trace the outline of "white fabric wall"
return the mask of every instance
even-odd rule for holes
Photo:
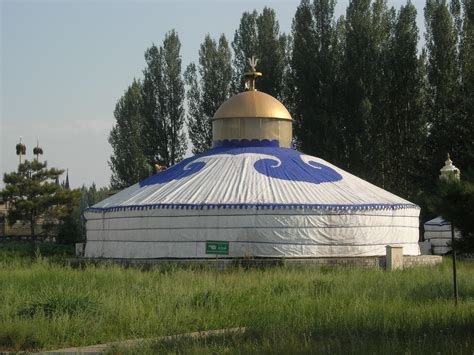
[[[120,258],[202,258],[215,256],[205,254],[205,245],[207,240],[229,241],[229,257],[242,257],[250,255],[257,257],[308,257],[385,255],[385,245],[403,245],[405,255],[420,255],[418,241],[419,233],[419,210],[415,208],[367,210],[345,210],[333,211],[304,208],[294,209],[283,208],[263,210],[254,208],[232,209],[169,209],[135,210],[108,212],[87,212],[87,234],[86,257]]]

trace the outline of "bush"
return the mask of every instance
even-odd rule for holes
[[[57,243],[62,244],[72,244],[77,243],[83,241],[82,229],[80,219],[76,216],[74,212],[62,219],[60,226],[59,224],[58,233],[56,239]]]

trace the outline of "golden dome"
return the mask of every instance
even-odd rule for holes
[[[282,103],[270,95],[254,90],[240,93],[230,98],[221,105],[213,117],[213,120],[227,118],[271,118],[287,120],[292,120],[291,115]]]
[[[253,56],[248,60],[252,70],[244,74],[246,91],[232,97],[223,103],[216,112],[212,119],[213,147],[223,147],[230,144],[236,146],[240,144],[247,146],[255,145],[260,147],[263,144],[282,147],[291,147],[292,141],[292,118],[290,114],[283,104],[275,98],[265,93],[257,91],[255,87],[255,82],[258,77],[262,76],[262,73],[256,71],[255,67],[259,61]]]

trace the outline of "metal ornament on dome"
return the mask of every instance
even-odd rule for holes
[[[245,89],[248,91],[257,91],[255,83],[257,78],[262,76],[262,73],[257,71],[256,67],[258,63],[258,57],[257,59],[254,55],[250,58],[248,58],[248,62],[251,68],[251,71],[244,74],[245,80]]]
[[[254,56],[248,59],[251,71],[244,73],[245,83],[245,91],[233,96],[224,102],[218,109],[212,118],[213,136],[213,147],[220,147],[228,145],[241,146],[266,145],[282,147],[290,147],[292,140],[292,117],[286,108],[280,101],[268,94],[261,92],[256,89],[256,79],[262,76],[262,73],[255,70],[259,60]]]

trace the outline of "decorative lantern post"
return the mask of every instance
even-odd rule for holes
[[[37,139],[37,145],[33,150],[33,154],[36,155],[36,160],[39,161],[39,155],[42,155],[43,154],[43,150],[40,146],[39,148],[39,142]]]
[[[440,170],[440,174],[439,179],[446,181],[451,182],[460,180],[460,170],[453,165],[450,158],[450,154],[448,152],[447,156],[447,160],[445,162],[445,166]],[[452,222],[450,222],[451,228],[451,242],[453,266],[453,287],[455,304],[457,307],[458,299],[457,275],[456,264],[456,251],[454,247],[455,239],[455,228]]]
[[[439,178],[442,180],[449,181],[459,181],[460,179],[460,170],[453,165],[451,159],[450,160],[450,155],[448,152],[447,156],[447,160],[445,161],[445,165],[444,167],[440,169],[440,174]]]
[[[26,147],[22,142],[22,138],[20,135],[20,141],[16,146],[16,153],[19,157],[19,164],[23,163],[22,162],[22,156],[26,154]]]

